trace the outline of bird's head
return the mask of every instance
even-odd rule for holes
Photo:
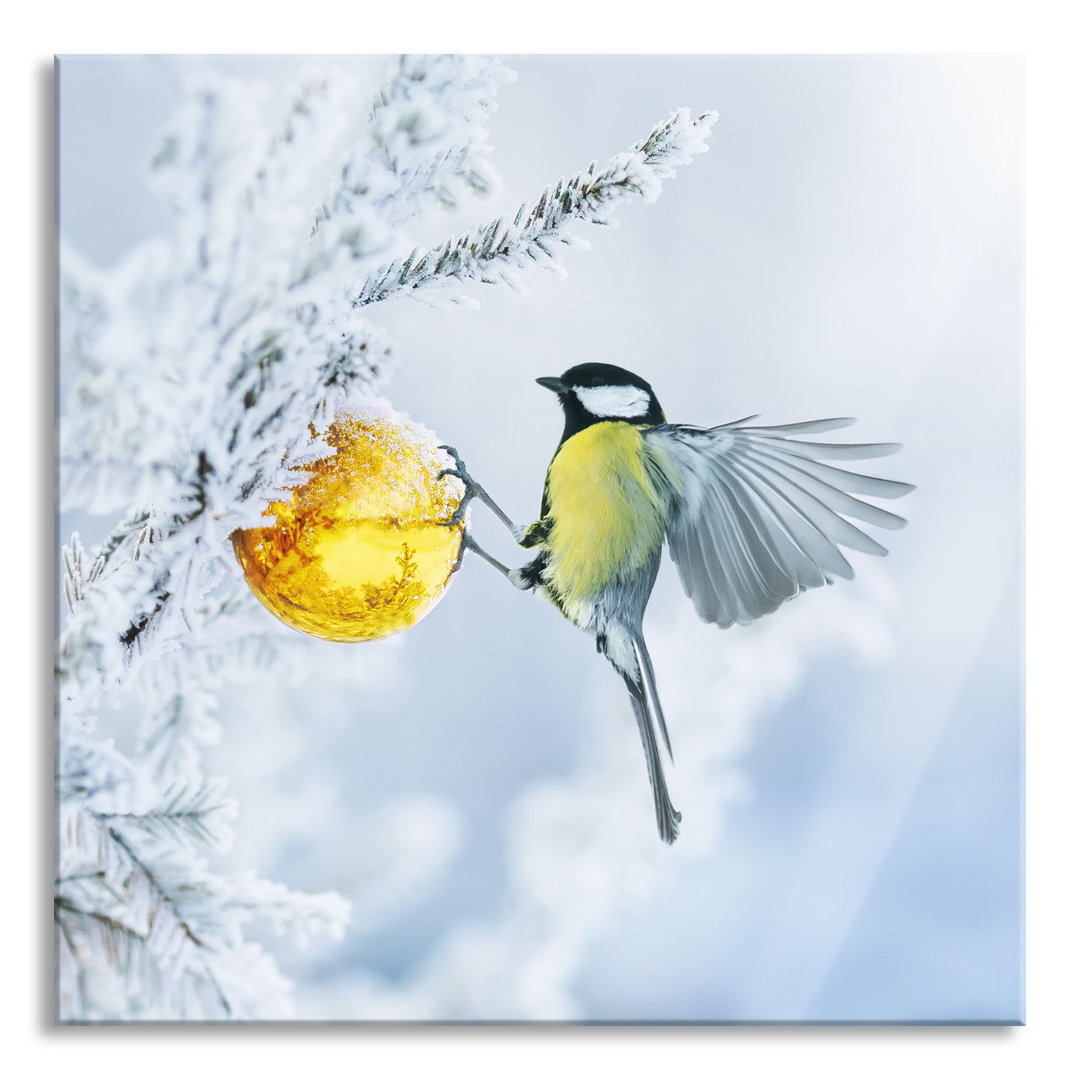
[[[541,377],[536,382],[558,395],[566,416],[568,432],[580,430],[596,422],[615,421],[652,425],[664,423],[664,415],[650,385],[642,378],[620,367],[601,363],[584,363],[571,368],[558,377]]]

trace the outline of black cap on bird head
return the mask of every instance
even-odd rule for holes
[[[594,423],[609,421],[618,421],[644,425],[664,424],[664,415],[649,383],[633,373],[618,366],[601,363],[584,363],[570,368],[558,377],[543,377],[536,380],[540,385],[557,393],[566,416],[564,440]]]

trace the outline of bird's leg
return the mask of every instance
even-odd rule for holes
[[[444,445],[440,447],[454,459],[455,468],[441,470],[438,478],[448,475],[456,476],[465,485],[465,494],[449,521],[439,523],[446,527],[452,527],[462,523],[468,502],[475,497],[480,498],[509,530],[519,544],[523,542],[526,532],[525,528],[515,524],[511,520],[485,491],[469,474],[457,452],[453,447]],[[482,548],[468,530],[464,528],[457,558],[452,571],[456,572],[460,567],[466,550],[472,550],[497,570],[517,589],[528,589],[533,587],[533,583],[526,582],[520,571],[512,570]]]
[[[441,449],[454,459],[454,468],[444,469],[438,475],[439,480],[446,475],[454,476],[461,480],[465,488],[465,493],[459,505],[448,522],[441,523],[449,527],[459,525],[463,519],[468,503],[474,498],[479,498],[496,516],[520,544],[525,532],[524,527],[515,524],[476,481],[472,478],[454,447],[442,444]],[[508,573],[505,567],[498,563],[485,553],[473,542],[473,548],[495,566]]]
[[[508,580],[513,581],[511,569],[502,563],[482,548],[467,530],[462,533],[462,538],[457,559],[452,572],[456,572],[460,566],[466,550],[472,550],[502,574]]]

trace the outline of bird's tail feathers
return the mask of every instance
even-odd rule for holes
[[[622,676],[630,695],[642,740],[654,801],[658,830],[661,840],[670,845],[677,839],[681,814],[673,807],[668,790],[655,732],[656,725],[663,731],[662,714],[650,708],[650,695],[646,690],[645,681],[617,668]],[[658,722],[654,726],[654,715]]]
[[[674,763],[673,753],[664,715],[657,690],[654,668],[643,637],[640,633],[633,638],[633,645],[645,686],[669,759]]]

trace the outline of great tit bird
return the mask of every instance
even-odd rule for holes
[[[840,546],[877,556],[887,550],[846,519],[851,518],[887,529],[902,528],[906,520],[850,494],[892,499],[913,491],[913,485],[840,469],[824,461],[875,458],[895,452],[900,444],[835,444],[794,438],[845,427],[855,420],[834,418],[776,426],[750,426],[753,416],[711,428],[669,424],[652,389],[642,377],[610,364],[586,363],[536,382],[558,395],[565,419],[563,434],[547,472],[539,520],[518,527],[471,477],[454,448],[446,446],[466,491],[453,523],[461,522],[467,502],[478,496],[536,557],[519,569],[510,569],[491,556],[466,531],[462,549],[475,551],[520,589],[541,591],[569,620],[589,634],[626,684],[644,747],[660,839],[670,844],[676,839],[681,818],[669,796],[657,739],[672,751],[641,624],[666,541],[686,593],[701,618],[723,628],[752,622],[804,591],[854,574]]]

